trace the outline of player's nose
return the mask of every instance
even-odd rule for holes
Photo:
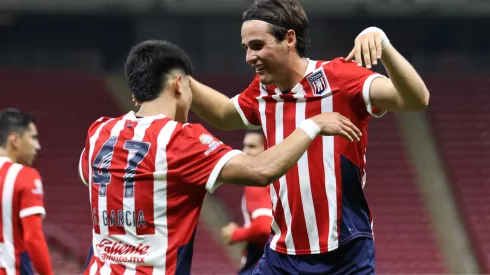
[[[251,65],[253,65],[253,63],[257,60],[257,56],[254,52],[249,49],[248,49],[246,53],[246,62]]]

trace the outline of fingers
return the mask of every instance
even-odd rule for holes
[[[377,59],[380,59],[382,54],[381,35],[378,33],[368,33],[356,38],[354,47],[345,60],[348,62],[355,60],[358,66],[362,66],[364,61],[365,67],[369,69],[378,63]]]
[[[352,141],[360,141],[360,136],[357,132],[355,127],[352,127],[346,124],[341,124],[342,132],[343,132],[347,133],[349,136],[349,140]]]
[[[362,136],[362,132],[358,129],[358,127],[353,124],[349,119],[342,115],[338,114],[338,117],[340,124],[339,134],[347,139],[352,142],[353,141],[358,141],[360,140],[360,136]]]
[[[381,36],[378,32],[374,37],[375,44],[376,50],[376,55],[377,59],[380,59],[382,55],[382,51]]]
[[[356,39],[355,42],[354,52],[355,60],[356,61],[358,66],[362,66],[361,51],[361,43],[360,39]]]
[[[357,126],[356,126],[348,119],[344,117],[345,121],[344,119],[343,124],[353,130],[356,136],[358,137],[362,136],[362,133]]]
[[[350,142],[353,142],[354,140],[352,136],[347,132],[341,129],[339,132],[339,135],[345,138]]]
[[[371,68],[370,50],[369,47],[369,41],[368,37],[364,37],[361,42],[362,48],[362,54],[364,58],[364,64],[366,67],[367,68]]]
[[[353,49],[346,58],[346,62],[351,62],[354,58],[354,49]]]
[[[370,57],[371,63],[373,66],[377,65],[377,50],[375,41],[375,37],[373,36],[369,36],[368,39],[369,49],[370,53]]]

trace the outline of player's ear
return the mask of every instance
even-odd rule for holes
[[[182,77],[180,74],[176,76],[174,82],[175,88],[174,86],[176,93],[180,96],[182,93]]]
[[[132,96],[132,102],[134,103],[135,107],[138,107],[142,105],[136,100],[136,99],[133,94]]]
[[[13,132],[9,135],[8,139],[11,145],[16,149],[20,147],[21,137],[19,133]]]
[[[291,29],[286,32],[285,38],[288,48],[288,50],[295,48],[296,40],[296,35],[294,30],[292,29]]]

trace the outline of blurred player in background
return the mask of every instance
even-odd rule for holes
[[[372,27],[365,30],[355,39],[355,46],[346,58],[337,58],[331,61],[316,61],[306,58],[309,43],[308,32],[309,24],[306,14],[297,0],[259,0],[243,13],[241,35],[247,63],[255,70],[256,76],[248,88],[231,100],[218,92],[192,80],[193,110],[202,118],[219,129],[228,130],[246,128],[262,128],[268,147],[274,146],[292,133],[304,120],[321,113],[338,112],[347,117],[359,127],[363,134],[359,142],[350,143],[340,137],[326,136],[315,139],[307,151],[285,176],[274,182],[270,189],[274,212],[272,226],[273,234],[254,274],[375,274],[375,252],[372,229],[372,217],[362,191],[365,181],[365,158],[368,123],[371,117],[380,117],[387,111],[422,110],[428,105],[429,93],[423,81],[413,67],[390,43],[382,29]],[[362,67],[363,62],[368,69],[377,64],[380,58],[390,79]]]
[[[167,42],[151,40],[138,44],[130,52],[125,65],[126,78],[131,89],[135,100],[140,109],[117,118],[101,117],[89,128],[85,146],[81,156],[79,166],[81,179],[89,186],[93,227],[93,255],[84,274],[190,274],[194,236],[200,211],[206,191],[212,192],[223,182],[245,185],[264,186],[285,174],[306,150],[313,139],[320,134],[343,135],[352,140],[357,139],[360,132],[349,120],[338,114],[323,114],[308,120],[281,143],[257,156],[249,156],[220,142],[200,125],[186,123],[192,99],[190,86],[191,66],[188,56],[178,47]]]
[[[0,192],[1,196],[0,241],[0,274],[13,275],[27,275],[34,274],[31,262],[32,261],[37,272],[42,275],[49,275],[53,273],[50,261],[48,247],[43,233],[42,220],[46,214],[43,201],[43,190],[41,178],[37,170],[31,167],[40,148],[37,129],[35,125],[35,117],[15,109],[0,110]]]
[[[270,225],[272,221],[272,204],[270,198],[270,187],[258,187],[246,186],[244,189],[241,205],[244,219],[244,227],[239,227],[233,222],[222,228],[222,237],[225,244],[232,244],[240,242],[245,242],[246,246],[243,252],[242,265],[238,275],[248,275],[252,273],[261,257],[271,232]],[[243,142],[243,152],[249,155],[254,156],[258,155],[264,151],[264,139],[261,131],[251,130],[246,133]]]

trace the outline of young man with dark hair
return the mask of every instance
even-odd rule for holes
[[[132,48],[125,64],[126,77],[139,110],[117,118],[101,117],[89,128],[85,146],[81,156],[79,168],[81,178],[89,187],[93,225],[93,255],[84,274],[190,274],[193,240],[200,210],[206,191],[213,192],[222,182],[255,186],[265,186],[285,173],[307,149],[313,138],[320,134],[344,135],[353,140],[358,140],[359,130],[346,118],[335,113],[317,115],[306,122],[280,144],[257,156],[249,156],[220,142],[200,125],[186,123],[192,100],[190,85],[192,72],[188,56],[178,47],[167,42],[151,40],[140,43]]]
[[[42,226],[42,220],[45,216],[46,212],[44,208],[42,182],[38,171],[31,166],[40,148],[37,129],[35,125],[35,118],[31,115],[15,109],[5,109],[0,112],[0,192],[2,200],[0,223],[0,274],[13,275],[27,275],[34,274],[31,262],[32,261],[37,272],[42,275],[49,275],[53,273],[50,261],[48,248],[45,239]]]
[[[271,232],[270,225],[272,221],[272,205],[270,197],[270,186],[264,187],[247,186],[244,187],[241,205],[243,215],[244,223],[242,227],[238,227],[236,223],[232,222],[222,228],[221,233],[223,242],[228,245],[242,242],[247,243],[242,254],[242,263],[238,275],[251,275],[258,263],[262,255]],[[249,130],[245,135],[243,142],[243,152],[249,155],[254,156],[258,155],[264,151],[264,140],[262,131],[256,130]]]
[[[346,58],[337,58],[331,61],[316,61],[305,58],[308,44],[308,20],[300,4],[293,0],[262,0],[255,3],[244,13],[241,31],[242,45],[246,52],[246,62],[256,71],[256,76],[248,88],[231,100],[218,92],[194,80],[191,83],[193,102],[192,108],[199,116],[218,129],[229,130],[245,128],[262,128],[268,147],[272,147],[287,137],[306,120],[318,114],[338,112],[350,119],[363,133],[360,142],[350,143],[340,137],[326,136],[315,139],[307,151],[285,176],[273,182],[270,192],[274,211],[272,226],[273,233],[255,274],[373,274],[375,269],[372,217],[362,190],[365,183],[365,158],[368,123],[371,117],[380,117],[387,111],[422,110],[428,106],[429,93],[423,81],[412,66],[390,43],[384,32],[378,28],[366,28],[355,40],[355,46]],[[390,79],[362,67],[363,62],[368,69],[377,64],[378,58],[383,62]]]

